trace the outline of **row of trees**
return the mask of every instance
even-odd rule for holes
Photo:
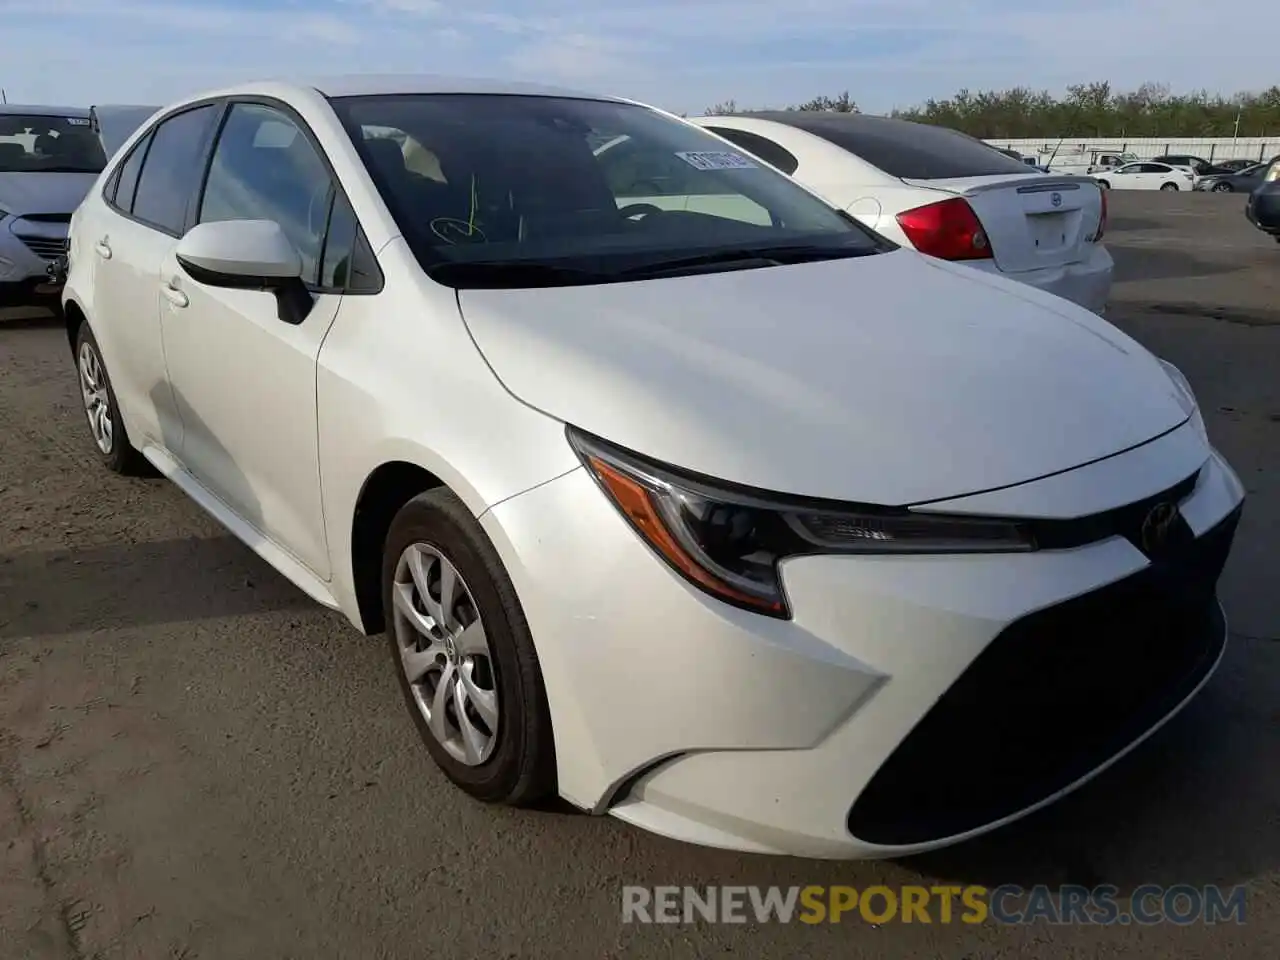
[[[1228,97],[1203,91],[1174,95],[1167,84],[1148,83],[1131,92],[1118,92],[1106,81],[1070,86],[1064,98],[1022,87],[1001,91],[961,91],[946,100],[930,100],[920,106],[892,111],[894,117],[947,126],[983,139],[1054,138],[1060,137],[1171,138],[1280,136],[1280,85],[1255,93],[1241,93]],[[820,97],[785,109],[809,111],[861,112],[847,91],[836,97]],[[733,100],[710,107],[709,114],[728,114],[742,112]]]

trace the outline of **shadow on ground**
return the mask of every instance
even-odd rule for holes
[[[1251,262],[1237,262],[1225,259],[1209,260],[1181,250],[1166,248],[1126,246],[1122,241],[1114,241],[1108,248],[1115,262],[1114,282],[1119,283],[1130,281],[1158,280],[1193,277],[1207,277],[1227,274],[1248,268]]]
[[[1108,215],[1107,228],[1108,233],[1119,231],[1133,231],[1156,230],[1166,226],[1159,221],[1148,218],[1131,216],[1120,216]]]
[[[58,635],[125,626],[141,626],[285,610],[314,610],[316,604],[230,535],[210,538],[184,538],[153,542],[27,552],[0,557],[0,640]]]

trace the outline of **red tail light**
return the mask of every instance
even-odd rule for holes
[[[952,261],[989,259],[993,256],[988,238],[974,211],[963,198],[957,197],[899,213],[896,218],[906,236],[918,251],[940,259]]]
[[[1099,225],[1095,234],[1092,238],[1094,242],[1100,241],[1103,237],[1107,225],[1108,215],[1108,210],[1107,191],[1100,189],[1100,201],[1101,205]]]

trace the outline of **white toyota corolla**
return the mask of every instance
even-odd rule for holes
[[[123,472],[154,466],[307,593],[369,634],[386,631],[411,712],[437,765],[461,789],[485,801],[527,804],[556,792],[578,807],[700,844],[825,858],[897,855],[949,844],[1001,825],[1061,796],[1125,754],[1182,707],[1214,672],[1227,638],[1215,588],[1238,523],[1243,486],[1209,441],[1186,379],[1094,314],[1024,285],[900,248],[699,127],[635,102],[548,89],[421,78],[254,84],[212,93],[160,110],[115,156],[73,220],[64,306],[92,437],[106,466]],[[648,204],[655,180],[680,209]],[[621,136],[635,147],[600,151]]]

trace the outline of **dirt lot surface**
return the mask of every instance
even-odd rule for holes
[[[742,856],[670,843],[606,818],[489,809],[466,800],[436,773],[407,715],[380,638],[363,638],[287,583],[163,481],[125,481],[95,467],[63,332],[55,322],[9,315],[0,328],[0,958],[156,958],[693,957],[823,958],[1150,957],[1280,957],[1280,354],[1280,247],[1249,228],[1238,197],[1113,193],[1110,244],[1119,266],[1111,319],[1184,369],[1199,394],[1213,438],[1238,468],[1252,495],[1222,589],[1234,636],[1224,666],[1199,700],[1145,747],[1068,800],[1001,832],[937,855],[895,862],[840,864]],[[986,884],[1248,884],[1247,921],[1244,926],[1083,927],[909,924],[639,926],[620,923],[621,884],[944,884]]]

